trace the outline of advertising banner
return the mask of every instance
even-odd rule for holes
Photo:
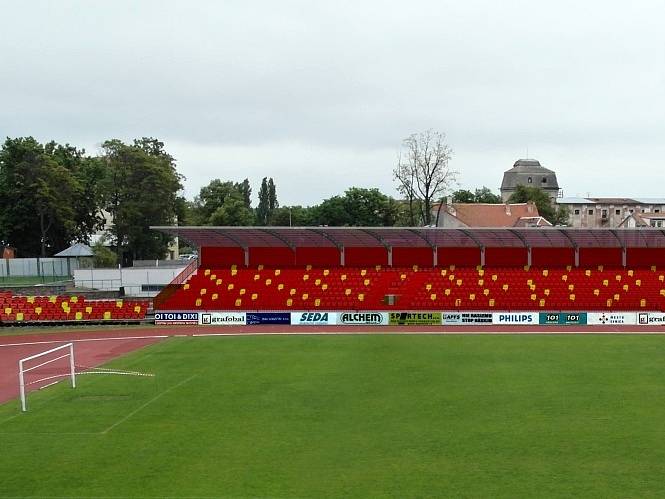
[[[155,312],[155,325],[199,325],[199,312]]]
[[[485,325],[494,323],[493,322],[492,312],[442,312],[442,323],[445,325]]]
[[[442,315],[440,312],[423,313],[399,312],[391,312],[389,315],[389,325],[441,325]]]
[[[389,324],[389,314],[381,312],[346,312],[337,314],[337,325],[385,325]]]
[[[293,312],[291,315],[291,325],[332,325],[336,324],[337,313],[329,312]]]
[[[638,313],[638,324],[643,325],[660,325],[665,326],[665,313],[655,312],[650,312],[646,313]]]
[[[519,312],[511,313],[502,312],[498,313],[493,313],[493,324],[512,325],[537,325],[539,322],[539,313],[535,312]]]
[[[252,313],[248,312],[246,315],[246,325],[269,324],[285,324],[287,325],[291,323],[291,315],[289,312],[279,313]]]
[[[246,313],[236,312],[209,312],[200,314],[200,325],[246,325]]]
[[[544,325],[587,325],[587,313],[583,312],[570,313],[560,312],[541,312],[539,316],[539,324]]]
[[[620,324],[633,325],[637,324],[637,313],[625,312],[613,312],[603,313],[591,312],[587,314],[588,325],[611,325]]]

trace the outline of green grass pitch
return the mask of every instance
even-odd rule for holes
[[[0,497],[442,497],[655,497],[665,495],[665,336],[451,336],[361,335],[357,336],[315,336],[174,338],[112,362],[115,367],[156,373],[154,378],[81,375],[76,391],[62,383],[29,396],[30,413],[18,415],[16,402],[0,405]]]

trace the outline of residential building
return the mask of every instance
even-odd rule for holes
[[[640,227],[644,226],[665,227],[665,198],[568,198],[564,197],[556,200],[558,206],[566,206],[570,212],[569,223],[570,227],[595,228]]]
[[[560,196],[560,190],[555,172],[542,166],[538,160],[532,159],[520,159],[514,163],[512,168],[504,172],[502,183],[500,190],[502,201],[507,202],[518,186],[537,187],[544,191],[554,200]]]
[[[438,226],[448,228],[479,227],[530,227],[551,226],[551,224],[540,215],[536,206],[533,202],[514,204],[495,204],[451,203],[442,206],[438,220]],[[440,205],[436,204],[432,207],[435,220]]]

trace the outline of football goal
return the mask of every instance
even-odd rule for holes
[[[76,378],[74,352],[73,343],[68,343],[51,349],[19,360],[18,366],[19,370],[19,385],[21,408],[23,412],[27,411],[27,402],[26,397],[28,386],[34,386],[41,388],[56,383],[63,379],[70,378],[72,388],[76,388]]]

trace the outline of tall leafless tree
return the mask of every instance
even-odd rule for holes
[[[409,204],[411,220],[415,223],[414,206],[418,204],[421,222],[425,225],[432,225],[433,221],[432,206],[436,200],[442,200],[444,194],[456,181],[458,172],[449,168],[449,162],[452,156],[452,149],[447,145],[445,134],[430,129],[424,132],[415,133],[406,138],[403,142],[399,157],[398,164],[393,171],[394,177],[398,182],[398,191],[405,196]]]

